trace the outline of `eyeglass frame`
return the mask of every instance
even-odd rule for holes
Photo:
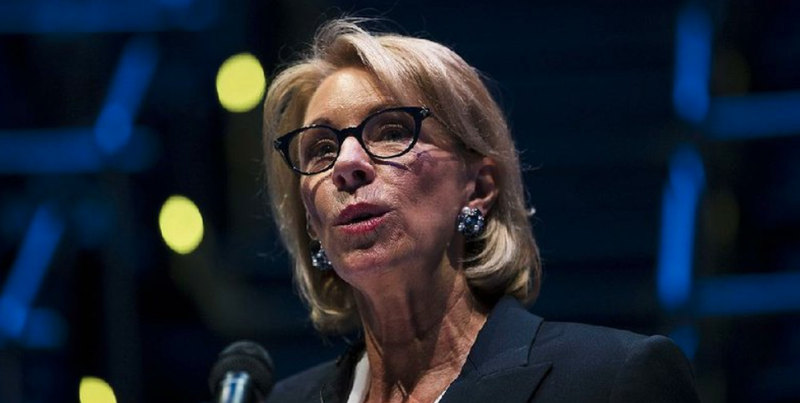
[[[273,141],[273,146],[276,151],[280,153],[286,163],[295,172],[305,176],[315,175],[330,170],[335,164],[340,154],[342,146],[347,137],[353,136],[358,142],[364,151],[373,159],[385,160],[399,157],[409,152],[416,144],[420,136],[422,123],[425,119],[433,115],[430,109],[425,106],[407,106],[403,107],[391,107],[377,111],[364,118],[360,124],[356,126],[339,129],[323,124],[315,124],[299,128],[282,135]],[[371,119],[380,114],[395,111],[400,111],[408,113],[413,117],[415,124],[412,140],[406,148],[402,151],[389,156],[379,156],[372,153],[366,145],[363,139],[363,133],[367,124]],[[333,159],[329,166],[315,172],[305,172],[294,166],[289,155],[290,152],[289,147],[293,139],[305,131],[317,128],[322,128],[327,129],[336,135],[337,142],[338,146],[336,155]]]

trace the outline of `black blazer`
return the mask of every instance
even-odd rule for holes
[[[478,336],[459,375],[444,394],[441,403],[480,402],[536,403],[641,402],[699,402],[690,365],[678,347],[668,338],[661,336],[648,337],[625,331],[571,323],[548,322],[526,310],[514,298],[506,297],[498,302]],[[345,403],[349,394],[355,365],[363,350],[363,344],[351,349],[336,361],[328,362],[279,382],[268,399],[268,403],[312,402],[317,403]]]

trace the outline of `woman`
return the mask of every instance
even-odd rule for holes
[[[365,340],[335,362],[326,363],[277,384],[269,402],[506,402],[697,401],[690,368],[680,351],[669,339],[583,325],[548,322],[527,312],[521,304],[536,298],[540,280],[538,253],[528,220],[518,159],[505,119],[475,70],[448,48],[427,40],[395,35],[376,35],[345,19],[327,23],[318,33],[309,55],[274,78],[265,101],[265,152],[269,193],[281,235],[295,262],[294,274],[301,294],[310,307],[313,324],[322,332],[339,333],[359,328]]]

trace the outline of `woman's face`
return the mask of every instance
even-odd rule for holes
[[[466,162],[443,140],[446,135],[445,129],[434,119],[423,120],[419,141],[409,152],[393,159],[381,160],[372,159],[353,136],[345,139],[333,168],[320,174],[302,177],[300,185],[312,235],[319,239],[339,276],[357,288],[371,278],[401,273],[401,278],[424,281],[425,275],[414,277],[413,270],[427,270],[427,276],[444,262],[448,254],[461,249],[456,245],[450,245],[455,233],[455,220],[461,208],[466,205],[474,186],[468,179]],[[340,129],[357,126],[373,112],[395,106],[420,106],[420,101],[412,104],[400,104],[378,85],[370,73],[358,68],[346,68],[338,71],[323,81],[312,97],[306,111],[304,125],[323,123]],[[407,99],[419,99],[413,94],[400,94]]]

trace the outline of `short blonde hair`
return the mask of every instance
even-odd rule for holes
[[[336,71],[345,67],[360,67],[371,73],[396,96],[413,87],[438,119],[470,150],[493,159],[496,165],[498,195],[487,216],[487,226],[482,235],[466,244],[463,265],[464,273],[474,295],[489,307],[503,295],[511,295],[524,302],[532,301],[538,294],[541,274],[538,250],[533,237],[525,201],[519,160],[505,117],[476,70],[446,46],[424,39],[393,34],[370,33],[359,22],[348,18],[329,21],[318,30],[309,53],[277,75],[271,83],[264,105],[264,144],[266,179],[272,210],[282,239],[294,261],[294,278],[300,294],[310,307],[312,321],[318,330],[332,333],[348,331],[359,323],[352,288],[333,271],[321,272],[311,265],[306,213],[300,196],[299,175],[291,171],[272,146],[274,138],[302,125],[308,102],[322,81]]]

